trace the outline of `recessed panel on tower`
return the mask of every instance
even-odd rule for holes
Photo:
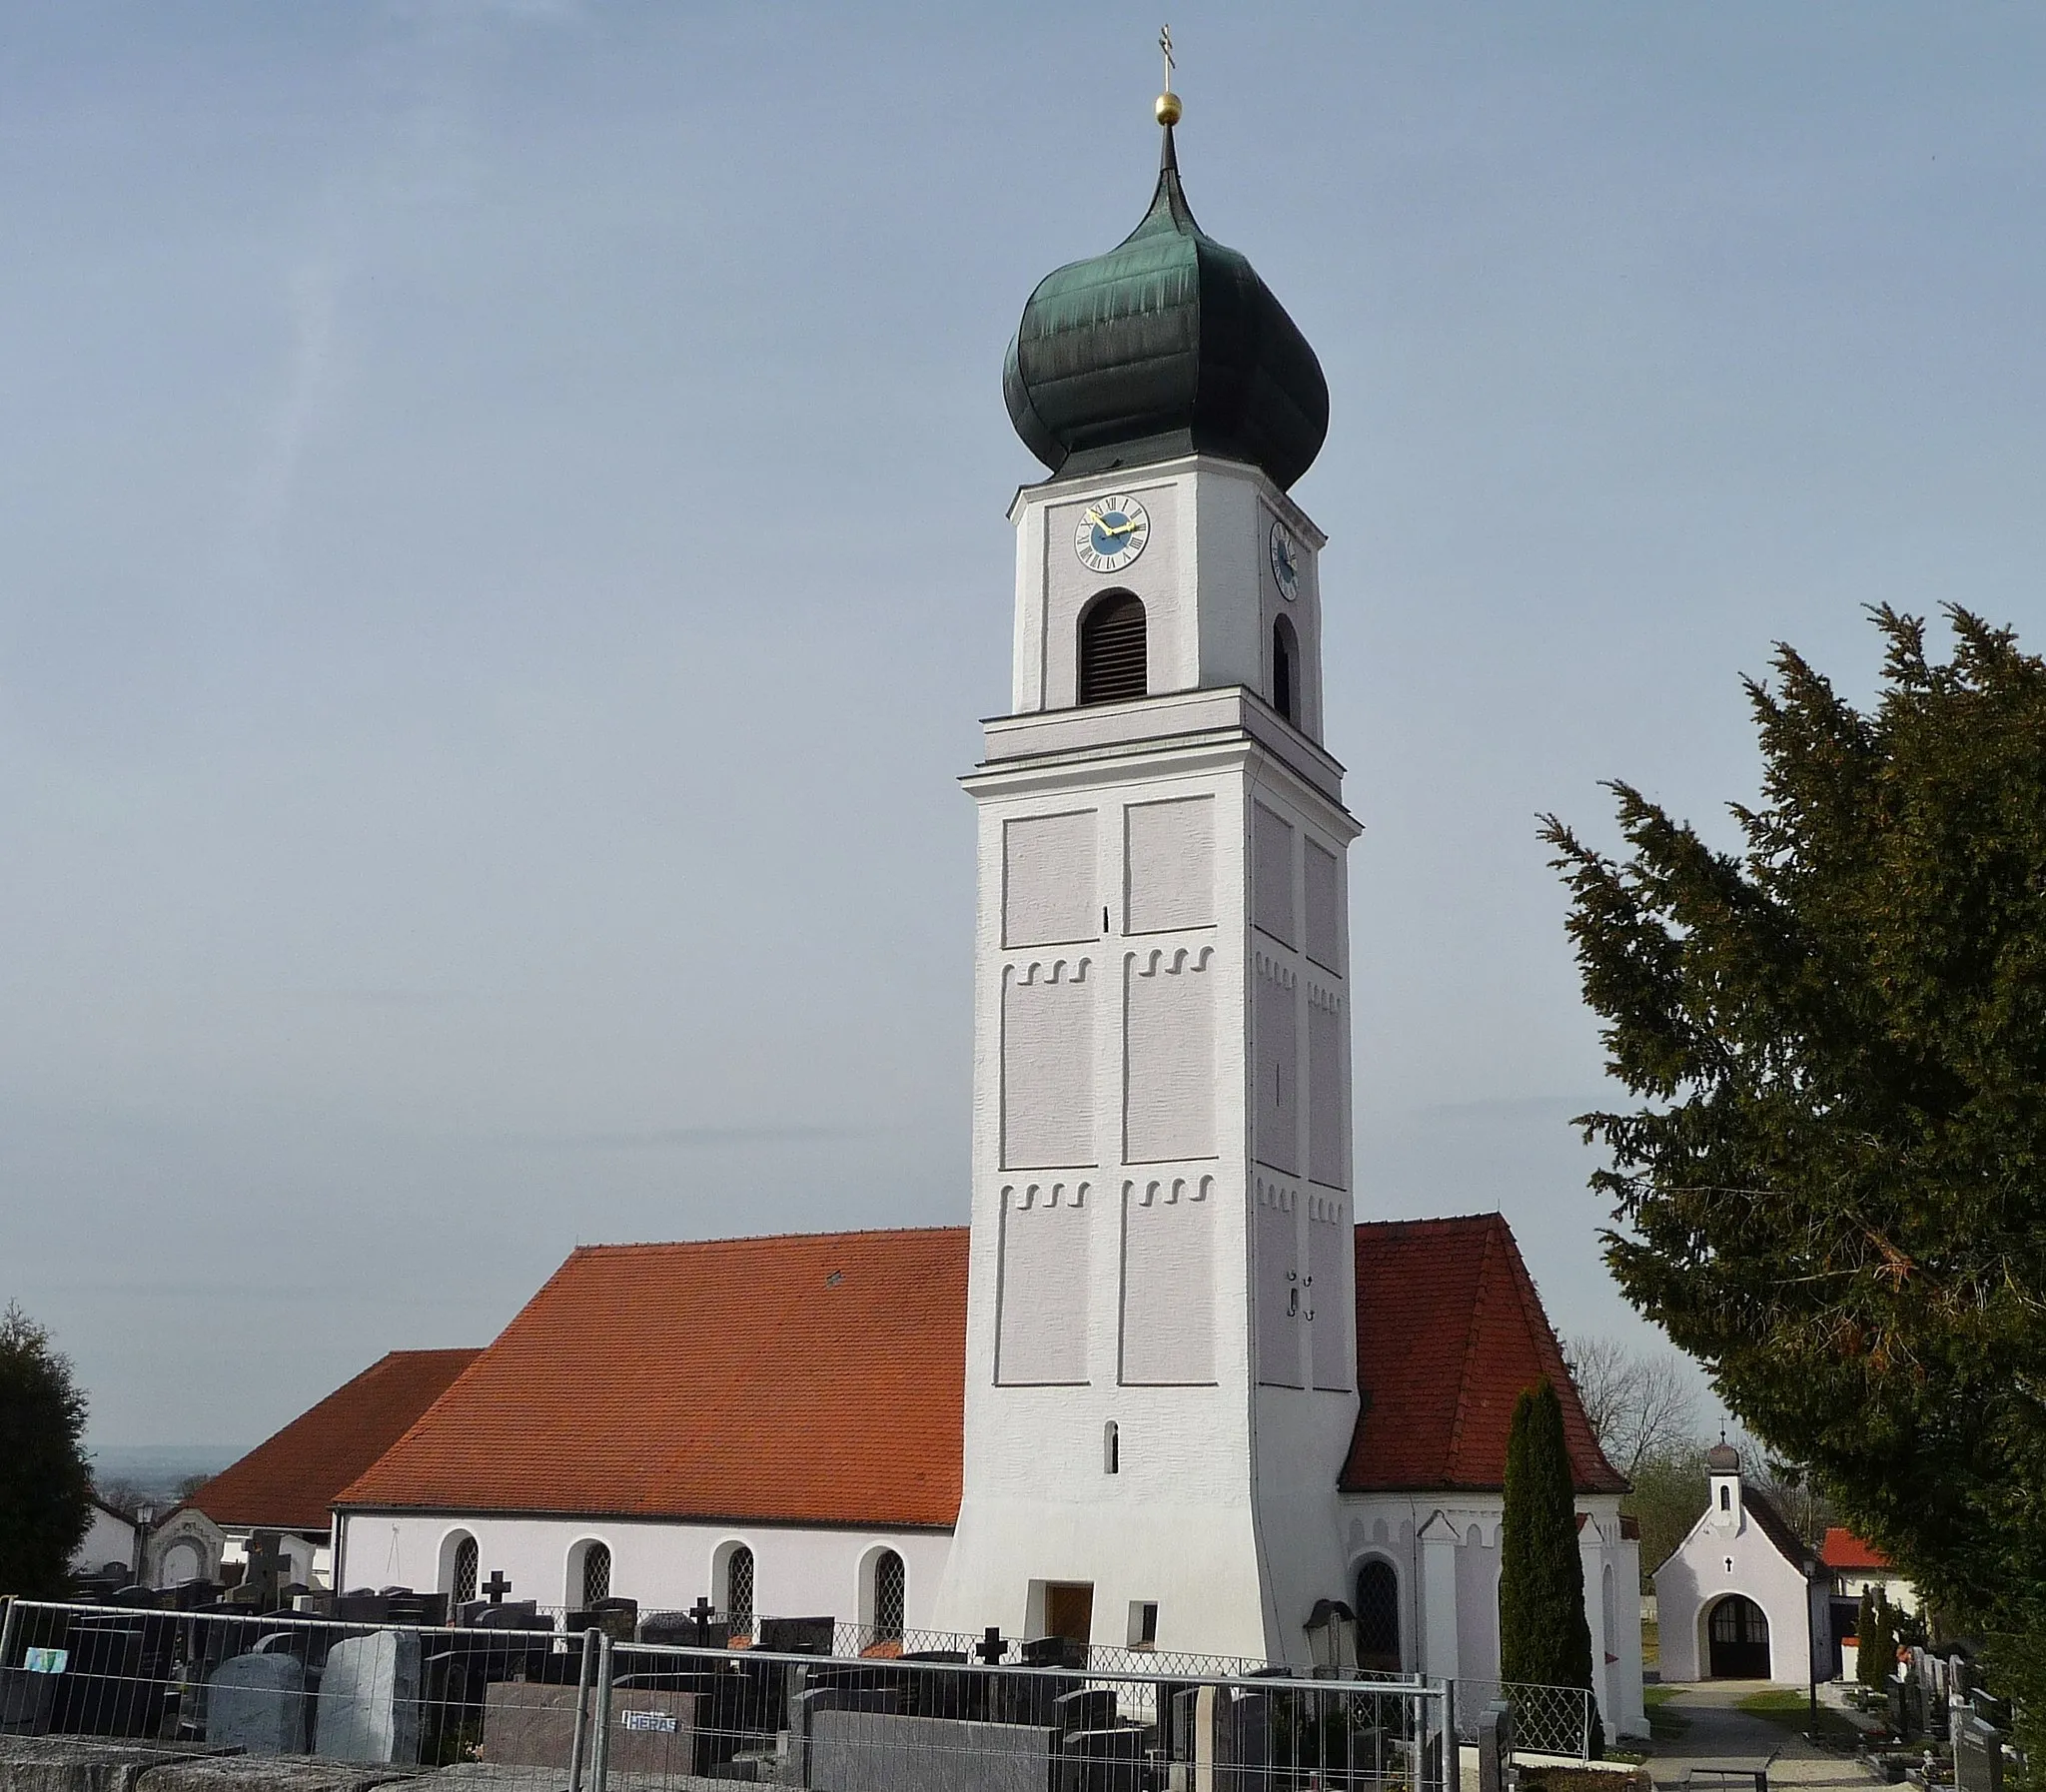
[[[1252,870],[1252,918],[1256,928],[1289,947],[1297,943],[1294,901],[1293,849],[1295,830],[1289,821],[1262,803],[1253,803],[1251,834]]]
[[[1009,949],[1098,939],[1101,929],[1096,850],[1097,817],[1093,809],[1054,815],[1010,818],[1004,824],[1003,939]]]
[[[1179,946],[1126,953],[1124,1157],[1131,1164],[1209,1158],[1216,1150],[1215,979],[1210,970],[1213,948]]]
[[[1345,1086],[1343,999],[1338,992],[1318,986],[1310,979],[1307,1008],[1309,1067],[1309,1179],[1329,1188],[1347,1188],[1349,1179],[1344,1134]]]
[[[1301,1341],[1304,1272],[1300,1263],[1296,1230],[1297,1189],[1262,1174],[1253,1178],[1253,1265],[1255,1320],[1256,1378],[1261,1384],[1302,1387]]]
[[[1029,1169],[1087,1166],[1096,1161],[1093,1020],[1096,980],[1089,956],[1034,959],[1003,970],[1001,1064],[1002,1086],[1002,1168]]]
[[[1253,1082],[1250,1118],[1255,1160],[1289,1175],[1299,1174],[1299,1048],[1297,1024],[1297,973],[1265,951],[1255,952],[1252,983]]]
[[[1001,1190],[1002,1207],[995,1380],[1002,1384],[1075,1384],[1087,1381],[1086,1346],[1092,1188],[1086,1181],[1066,1180],[1008,1185]]]
[[[1123,1184],[1124,1257],[1121,1338],[1121,1380],[1130,1385],[1209,1384],[1215,1380],[1214,1253],[1215,1247],[1215,1177],[1203,1173],[1128,1179]]]
[[[1340,866],[1335,855],[1311,837],[1305,842],[1306,952],[1310,959],[1338,976],[1343,974],[1342,953],[1343,923]]]
[[[1126,930],[1132,934],[1209,927],[1215,922],[1214,856],[1215,800],[1206,795],[1166,801],[1131,804],[1126,808]]]

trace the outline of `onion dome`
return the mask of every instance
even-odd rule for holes
[[[1160,174],[1150,210],[1124,242],[1102,255],[1061,268],[1041,281],[1028,301],[1004,364],[1004,394],[1014,427],[1026,446],[1056,475],[1152,463],[1198,450],[1256,464],[1285,489],[1311,466],[1327,435],[1330,396],[1320,365],[1306,339],[1243,255],[1202,233],[1183,194],[1167,107],[1160,101],[1164,132]]]
[[[1708,1471],[1722,1473],[1736,1472],[1740,1465],[1740,1458],[1737,1450],[1726,1443],[1722,1434],[1720,1441],[1707,1450],[1705,1458]]]

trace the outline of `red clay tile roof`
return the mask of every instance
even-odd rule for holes
[[[1833,1526],[1825,1531],[1820,1551],[1821,1559],[1828,1568],[1844,1571],[1859,1570],[1890,1570],[1894,1565],[1884,1552],[1843,1527]]]
[[[1518,1394],[1546,1375],[1562,1403],[1566,1441],[1578,1492],[1617,1492],[1627,1485],[1600,1452],[1509,1225],[1499,1214],[1440,1220],[1360,1224],[1355,1231],[1360,1389],[1366,1398],[1340,1482],[1348,1490],[1424,1490],[1502,1487],[1512,1411]]]
[[[336,1493],[375,1462],[482,1352],[464,1349],[392,1351],[203,1485],[185,1502],[222,1525],[326,1531]]]
[[[955,1523],[961,1491],[968,1233],[957,1228],[577,1249],[482,1355],[395,1445],[336,1498],[351,1508],[515,1511],[941,1526]]]

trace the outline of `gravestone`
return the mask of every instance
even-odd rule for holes
[[[209,1678],[205,1734],[208,1745],[234,1748],[255,1755],[304,1754],[307,1742],[305,1669],[294,1654],[272,1652],[238,1655],[222,1663]]]
[[[567,1634],[576,1635],[593,1628],[610,1637],[613,1642],[630,1642],[635,1640],[638,1612],[637,1601],[627,1598],[607,1598],[567,1613],[563,1623]]]
[[[1957,1707],[1955,1714],[1953,1753],[1956,1792],[2002,1792],[2003,1769],[2002,1734],[1980,1718]]]
[[[1049,1729],[824,1708],[815,1711],[812,1732],[784,1761],[784,1782],[809,1786],[817,1792],[1053,1792],[1059,1761],[1056,1736]]]
[[[288,1566],[284,1553],[282,1536],[280,1532],[259,1530],[251,1533],[246,1544],[246,1565],[242,1585],[251,1590],[261,1609],[270,1610],[277,1604]]]
[[[471,1627],[486,1630],[551,1630],[551,1622],[540,1615],[534,1600],[464,1606],[464,1623]]]
[[[647,1613],[637,1624],[637,1640],[651,1644],[706,1648],[722,1650],[728,1647],[730,1638],[729,1622],[721,1619],[709,1620],[699,1629],[698,1621],[689,1613],[681,1611],[660,1611]]]
[[[1115,1725],[1117,1709],[1114,1691],[1103,1688],[1082,1688],[1059,1695],[1054,1702],[1054,1722],[1066,1734],[1106,1731]]]
[[[1143,1730],[1134,1726],[1120,1726],[1098,1730],[1071,1732],[1064,1736],[1057,1781],[1058,1792],[1141,1792],[1144,1783]]]
[[[1509,1773],[1513,1748],[1512,1706],[1503,1700],[1488,1705],[1480,1716],[1478,1728],[1478,1792],[1509,1792]]]
[[[318,1695],[315,1751],[326,1758],[411,1765],[417,1760],[421,1655],[419,1636],[408,1632],[387,1631],[342,1640],[330,1649]]]
[[[1087,1666],[1087,1643],[1060,1636],[1027,1639],[1020,1644],[1022,1664],[1033,1667],[1055,1667],[1083,1669]]]
[[[765,1652],[811,1655],[829,1655],[832,1651],[836,1625],[834,1617],[825,1616],[794,1618],[762,1618],[757,1621],[755,1647]]]

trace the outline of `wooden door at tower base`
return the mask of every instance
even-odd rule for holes
[[[1091,1642],[1091,1623],[1094,1588],[1092,1583],[1048,1583],[1045,1588],[1045,1629],[1047,1634],[1064,1638],[1084,1646]]]

